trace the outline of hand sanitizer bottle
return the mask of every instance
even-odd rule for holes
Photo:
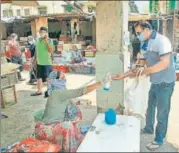
[[[104,85],[104,88],[102,88],[106,91],[109,91],[111,86],[111,84],[110,80],[107,80]],[[106,77],[107,78],[111,77],[110,76],[110,73],[108,73]]]

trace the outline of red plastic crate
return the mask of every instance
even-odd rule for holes
[[[61,71],[65,73],[68,73],[69,71],[69,67],[68,66],[60,65],[53,65],[53,70],[57,71]]]
[[[23,69],[27,71],[30,71],[31,67],[31,63],[29,62],[27,62],[23,64]]]

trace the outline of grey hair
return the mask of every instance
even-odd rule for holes
[[[12,38],[17,39],[18,35],[14,33],[12,33],[11,36]]]

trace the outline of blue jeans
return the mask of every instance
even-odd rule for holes
[[[171,98],[174,89],[175,83],[176,82],[171,82],[173,83],[166,83],[156,84],[152,84],[149,93],[148,106],[147,110],[146,121],[146,125],[144,129],[145,131],[149,133],[153,133],[154,131],[155,115],[155,111],[157,107],[157,121],[158,121],[156,129],[155,137],[155,141],[160,144],[162,144],[166,135],[168,126],[168,119],[170,110]]]

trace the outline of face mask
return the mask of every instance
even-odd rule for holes
[[[31,45],[35,42],[33,41],[29,41],[29,45],[30,43]]]
[[[143,32],[139,35],[137,35],[137,38],[142,42],[143,42],[145,41],[145,37]]]
[[[46,35],[45,33],[40,33],[40,37],[44,38]]]

